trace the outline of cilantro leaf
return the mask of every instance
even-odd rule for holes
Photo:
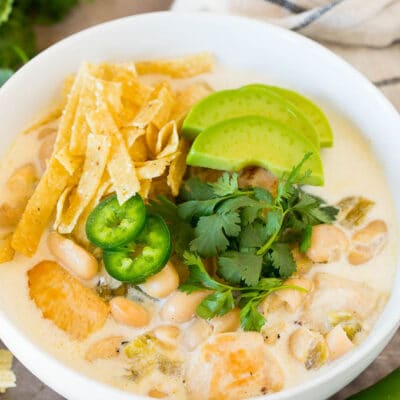
[[[302,177],[300,177],[300,173],[305,162],[311,157],[312,153],[308,151],[304,156],[302,160],[292,169],[288,176],[284,174],[279,181],[277,191],[277,195],[275,199],[275,203],[278,204],[282,198],[286,198],[292,194],[294,189],[294,183],[302,180]],[[310,171],[306,171],[304,175],[309,175]]]
[[[274,289],[281,286],[283,282],[282,279],[276,278],[261,278],[257,285],[257,289],[264,291],[268,291],[272,289]]]
[[[243,281],[248,286],[256,286],[260,277],[262,265],[262,256],[258,256],[254,254],[245,254],[235,251],[228,251],[218,258],[218,266],[219,264],[218,272],[221,277],[230,283],[239,284]]]
[[[215,214],[201,217],[195,229],[195,239],[190,242],[190,251],[196,252],[203,257],[217,256],[218,252],[223,252],[227,249],[229,242],[226,236],[235,237],[240,233],[240,215],[236,212],[229,212],[231,213],[219,214]]]
[[[309,225],[303,230],[302,235],[302,236],[299,248],[300,250],[300,252],[304,253],[307,251],[311,244],[312,228],[312,227],[313,226]]]
[[[221,197],[222,197],[233,194],[234,193],[238,190],[238,175],[234,172],[231,176],[229,173],[225,172],[220,178],[218,178],[217,182],[210,184],[211,188],[212,188],[215,195]]]
[[[240,314],[241,327],[242,327],[244,331],[260,331],[266,321],[264,317],[258,312],[257,307],[259,302],[250,301],[241,309]]]
[[[252,190],[254,190],[254,195],[256,199],[263,202],[268,205],[272,205],[273,201],[273,197],[271,193],[271,192],[264,188],[260,187],[256,187]]]
[[[198,255],[186,251],[183,255],[184,262],[187,266],[189,270],[190,274],[188,278],[178,289],[189,294],[195,291],[203,289],[218,290],[225,289],[225,286],[219,283],[210,277],[204,266],[203,262]]]
[[[268,212],[266,219],[266,224],[265,228],[266,230],[266,234],[270,236],[274,234],[280,229],[282,222],[282,210],[278,209],[273,209]]]
[[[157,201],[150,201],[148,208],[150,212],[160,215],[166,222],[170,231],[174,251],[181,256],[189,247],[190,242],[194,237],[194,230],[191,225],[178,216],[178,209],[176,205],[163,196],[159,196]]]
[[[287,243],[276,243],[271,244],[271,252],[270,256],[272,261],[273,266],[279,271],[279,276],[285,279],[289,277],[296,271],[297,267],[290,248]]]
[[[198,306],[196,310],[196,314],[200,317],[204,319],[210,319],[216,316],[222,316],[234,308],[235,305],[232,293],[232,291],[228,289],[228,290],[213,293],[207,296]]]
[[[214,210],[218,203],[219,203],[223,200],[219,198],[204,200],[191,200],[184,203],[178,205],[178,212],[181,218],[191,223],[193,219],[202,216],[207,216],[213,214]]]
[[[262,222],[257,220],[251,224],[244,226],[241,231],[239,238],[240,248],[253,248],[259,247],[267,240],[268,236],[265,226]]]
[[[208,200],[216,197],[212,188],[208,183],[204,182],[197,177],[192,177],[186,181],[183,185],[180,192],[180,197],[183,201],[196,200]]]

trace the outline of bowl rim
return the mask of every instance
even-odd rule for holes
[[[24,75],[34,64],[40,64],[42,60],[52,56],[53,52],[69,46],[76,40],[85,35],[93,35],[112,26],[148,19],[184,18],[204,20],[205,24],[208,20],[219,20],[247,26],[245,24],[257,25],[293,41],[300,42],[311,50],[328,59],[337,67],[345,71],[358,86],[364,86],[381,104],[400,128],[400,116],[397,111],[387,98],[366,78],[352,66],[334,53],[318,43],[299,34],[269,23],[245,17],[211,14],[199,12],[191,12],[187,13],[166,11],[155,12],[133,15],[105,22],[88,28],[73,34],[52,45],[37,55],[15,73],[3,86],[0,90],[0,98],[5,97],[13,91],[14,83],[24,79]],[[63,383],[67,379],[75,385],[84,385],[95,393],[112,396],[120,400],[137,399],[146,399],[150,397],[138,395],[118,389],[79,372],[61,361],[35,344],[28,335],[18,329],[7,315],[4,310],[0,308],[0,337],[15,355],[19,359],[40,379],[56,391],[65,395],[68,391]],[[257,397],[257,399],[266,399],[273,400],[295,398],[308,390],[314,389],[327,383],[364,359],[368,358],[368,353],[373,349],[389,341],[400,325],[400,314],[387,316],[382,320],[383,312],[392,304],[400,302],[400,272],[398,264],[395,280],[389,301],[381,312],[380,317],[368,336],[356,349],[330,365],[324,372],[312,377],[305,382],[277,393]],[[47,376],[42,367],[38,368],[35,364],[24,357],[24,352],[30,352],[30,359],[41,358],[48,368],[56,370],[65,378],[56,380]],[[398,213],[400,207],[395,207]]]

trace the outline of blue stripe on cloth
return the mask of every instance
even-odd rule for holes
[[[304,20],[299,23],[298,25],[293,27],[294,28],[291,29],[296,31],[304,28],[312,23],[344,0],[336,0],[331,3],[325,6],[321,7],[317,9],[313,12],[307,15]]]
[[[287,0],[265,0],[268,2],[279,6],[286,9],[291,12],[294,13],[299,13],[307,11],[307,9],[301,6],[299,6],[291,1]]]
[[[380,87],[389,86],[397,84],[400,84],[400,76],[398,76],[373,82],[376,86]]]

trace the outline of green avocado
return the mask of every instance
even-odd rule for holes
[[[300,135],[295,131],[282,123],[260,116],[244,116],[223,121],[213,125],[203,131],[198,135],[193,143],[187,158],[187,164],[202,167],[221,170],[238,171],[248,166],[259,166],[267,169],[280,178],[283,173],[287,173],[301,161],[305,154],[311,152],[312,154],[303,165],[300,183],[315,185],[323,185],[324,181],[322,162],[319,153],[308,139]],[[302,175],[308,170],[312,171],[310,175]]]
[[[182,133],[184,137],[192,140],[201,132],[205,129],[215,124],[224,120],[247,115],[257,115],[266,117],[286,125],[300,136],[306,137],[313,144],[315,149],[319,150],[319,139],[316,130],[303,114],[292,104],[270,90],[265,90],[264,84],[259,87],[255,85],[254,88],[247,87],[242,89],[226,90],[216,92],[208,96],[196,104],[191,110],[185,119],[182,126]]]
[[[294,91],[279,87],[260,84],[253,84],[244,87],[241,89],[252,89],[257,88],[261,89],[263,88],[280,96],[293,105],[304,115],[313,126],[318,134],[320,145],[322,147],[332,147],[333,143],[333,134],[328,119],[324,113],[317,105],[307,98]]]

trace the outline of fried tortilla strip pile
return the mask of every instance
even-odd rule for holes
[[[88,215],[104,196],[115,193],[121,204],[138,192],[145,200],[152,194],[157,195],[157,187],[168,195],[177,196],[186,168],[185,160],[190,145],[180,137],[179,129],[184,116],[195,102],[210,93],[210,88],[202,82],[193,82],[178,91],[173,90],[171,84],[165,79],[150,86],[137,74],[157,73],[177,77],[191,77],[211,70],[213,62],[208,52],[172,60],[111,64],[83,64],[76,76],[68,76],[62,90],[65,106],[61,116],[52,155],[48,161],[46,169],[22,213],[15,218],[18,222],[11,240],[12,249],[31,257],[36,251],[43,233],[55,217],[53,228],[64,234],[70,234],[82,244],[88,245],[84,227]]]

